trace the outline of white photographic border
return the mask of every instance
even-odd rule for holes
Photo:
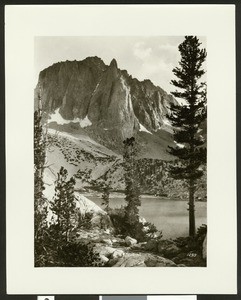
[[[5,57],[6,79],[6,181],[7,271],[7,294],[161,294],[235,294],[237,290],[236,170],[236,161],[235,58],[235,5],[33,5],[10,5],[5,7]],[[81,268],[34,268],[34,245],[33,241],[34,205],[33,147],[34,75],[34,36],[163,36],[172,36],[196,35],[207,37],[208,129],[207,215],[208,233],[207,268]]]

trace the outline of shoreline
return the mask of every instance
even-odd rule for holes
[[[188,199],[179,198],[175,197],[171,198],[163,196],[157,196],[149,194],[141,194],[140,197],[142,199],[154,199],[162,201],[168,201],[166,200],[175,201],[179,201],[188,202]],[[93,192],[88,191],[84,191],[76,190],[76,192],[82,194],[87,197],[99,197],[101,200],[101,192],[97,191],[91,191]],[[110,194],[110,199],[116,198],[120,198],[121,199],[125,198],[125,194],[122,192],[115,191],[111,191]],[[207,200],[197,200],[196,198],[195,202],[200,202],[207,203]]]

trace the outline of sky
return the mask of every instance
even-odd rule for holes
[[[178,46],[184,40],[184,36],[167,36],[137,37],[63,37],[59,37],[35,37],[34,50],[35,80],[36,84],[38,79],[39,72],[53,64],[61,61],[72,60],[82,60],[89,56],[97,56],[101,58],[105,64],[109,65],[112,59],[115,58],[119,68],[127,70],[130,75],[140,80],[149,79],[155,84],[159,86],[169,93],[175,89],[169,82],[174,78],[172,71],[174,67],[178,66],[178,62],[180,58]],[[205,37],[199,37],[202,44],[206,49],[206,41]]]

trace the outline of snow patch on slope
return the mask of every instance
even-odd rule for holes
[[[173,142],[180,148],[184,148],[184,145],[180,143],[178,143],[175,141]]]
[[[150,134],[153,134],[149,131],[140,123],[140,127],[139,131],[146,132]]]
[[[76,123],[79,122],[82,129],[83,128],[93,125],[92,124],[87,115],[84,119],[76,118],[72,119],[74,120],[67,120],[63,118],[59,112],[59,107],[50,117],[49,123],[50,122],[55,122],[60,125],[68,124],[72,122]]]
[[[48,121],[53,122],[55,122],[60,125],[62,125],[70,123],[70,121],[69,120],[65,120],[61,115],[59,112],[59,108],[57,109],[56,109],[54,113],[50,115],[50,120]]]
[[[92,123],[89,119],[87,115],[84,119],[81,119],[77,118],[79,121],[81,127],[84,128],[92,125]]]
[[[52,135],[56,135],[60,137],[66,138],[70,141],[73,142],[81,148],[88,152],[90,152],[97,156],[98,156],[102,153],[103,153],[102,157],[103,155],[118,156],[116,153],[102,145],[98,143],[89,137],[82,134],[73,134],[65,132],[58,131],[54,129],[53,129],[48,128],[48,133]]]
[[[160,129],[166,130],[164,131],[171,133],[172,135],[173,131],[173,128],[169,120],[165,118],[164,117],[162,121],[163,123],[161,127],[160,125]]]
[[[170,126],[171,126],[171,125],[170,121],[165,118],[163,120],[163,124]]]

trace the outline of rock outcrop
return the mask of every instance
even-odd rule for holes
[[[88,213],[92,215],[91,222],[91,224],[93,228],[97,227],[105,229],[109,229],[113,227],[109,216],[106,212],[93,202],[82,195],[78,193],[75,193],[76,205],[77,208],[79,209],[80,213],[83,217]]]
[[[131,246],[137,244],[137,240],[128,236],[125,238],[125,242],[127,246]]]
[[[58,112],[64,120],[75,121],[80,122],[84,120],[88,120],[88,125],[110,131],[115,135],[119,135],[123,139],[130,136],[139,131],[153,132],[165,126],[165,116],[168,110],[168,106],[176,100],[159,87],[154,85],[150,80],[139,81],[131,76],[124,70],[120,70],[115,59],[112,60],[109,66],[105,65],[103,61],[97,57],[89,57],[81,61],[69,61],[56,63],[40,72],[39,76],[39,80],[35,90],[35,103],[37,103],[38,94],[41,94],[43,110],[50,116],[56,112]]]
[[[113,266],[114,267],[176,267],[177,265],[172,261],[163,257],[162,257],[148,253],[126,253],[123,257],[118,260]]]

